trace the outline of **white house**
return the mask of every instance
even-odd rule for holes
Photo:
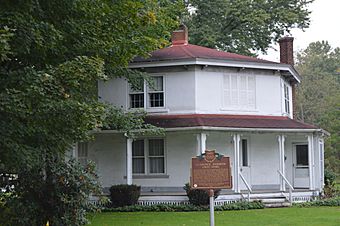
[[[300,83],[301,78],[293,66],[293,38],[285,37],[280,42],[281,63],[268,61],[189,44],[186,26],[182,27],[173,33],[171,46],[151,53],[149,59],[137,58],[130,64],[130,68],[142,69],[150,74],[155,82],[154,87],[149,87],[145,82],[141,82],[140,89],[133,90],[125,79],[118,78],[105,82],[99,81],[99,96],[101,100],[123,108],[127,111],[142,109],[149,113],[145,122],[164,128],[165,136],[141,137],[133,140],[116,131],[104,131],[96,133],[94,141],[79,145],[77,154],[80,161],[93,160],[97,165],[101,182],[105,190],[113,184],[136,184],[142,186],[141,203],[174,202],[186,201],[186,197],[183,188],[184,184],[189,182],[191,157],[202,154],[206,149],[213,149],[217,152],[231,158],[233,185],[232,190],[223,190],[217,201],[228,201],[243,198],[250,192],[250,197],[266,196],[271,197],[283,197],[291,201],[306,200],[320,194],[324,185],[323,139],[324,131],[314,126],[294,120],[294,106],[295,86]],[[292,190],[291,199],[288,193]]]

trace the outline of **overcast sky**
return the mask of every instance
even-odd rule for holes
[[[340,47],[340,0],[316,0],[310,5],[311,15],[311,22],[310,27],[304,31],[297,29],[292,30],[292,35],[294,38],[294,47],[295,51],[301,50],[306,48],[309,43],[317,41],[326,40],[330,43],[332,47]],[[259,55],[260,58],[269,60],[274,61],[279,61],[279,45],[272,46],[277,50],[270,49],[267,55]]]

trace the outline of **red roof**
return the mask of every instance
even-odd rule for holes
[[[190,114],[186,115],[160,115],[146,116],[145,122],[159,127],[166,128],[191,127],[205,126],[210,127],[219,127],[242,128],[259,128],[282,129],[317,129],[317,127],[294,120],[287,117],[281,116],[265,116],[243,115],[230,115],[208,114]]]
[[[233,60],[238,61],[252,62],[267,63],[278,63],[275,62],[264,60],[253,57],[236,54],[217,50],[196,45],[188,44],[182,45],[173,45],[169,47],[158,50],[151,53],[149,58],[136,57],[133,61],[133,63],[145,62],[164,61],[174,60],[187,59],[201,58],[210,59]]]

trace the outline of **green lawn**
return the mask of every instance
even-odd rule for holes
[[[291,207],[293,208],[262,209],[258,210],[230,211],[215,211],[215,222],[217,226],[228,225],[236,226],[237,225],[244,225],[248,226],[252,225],[261,226],[265,225],[276,226],[282,225],[283,226],[314,226],[340,226],[340,207],[325,207],[303,208]],[[148,226],[209,226],[209,212],[130,212],[128,213],[101,213],[91,217],[91,226],[135,226],[139,225]]]

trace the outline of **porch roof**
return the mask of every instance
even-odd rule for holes
[[[300,122],[289,118],[284,116],[268,116],[246,115],[234,115],[212,114],[187,114],[183,115],[151,115],[146,117],[145,122],[156,126],[164,128],[203,127],[217,127],[240,128],[247,128],[272,129],[319,129],[316,126]]]

